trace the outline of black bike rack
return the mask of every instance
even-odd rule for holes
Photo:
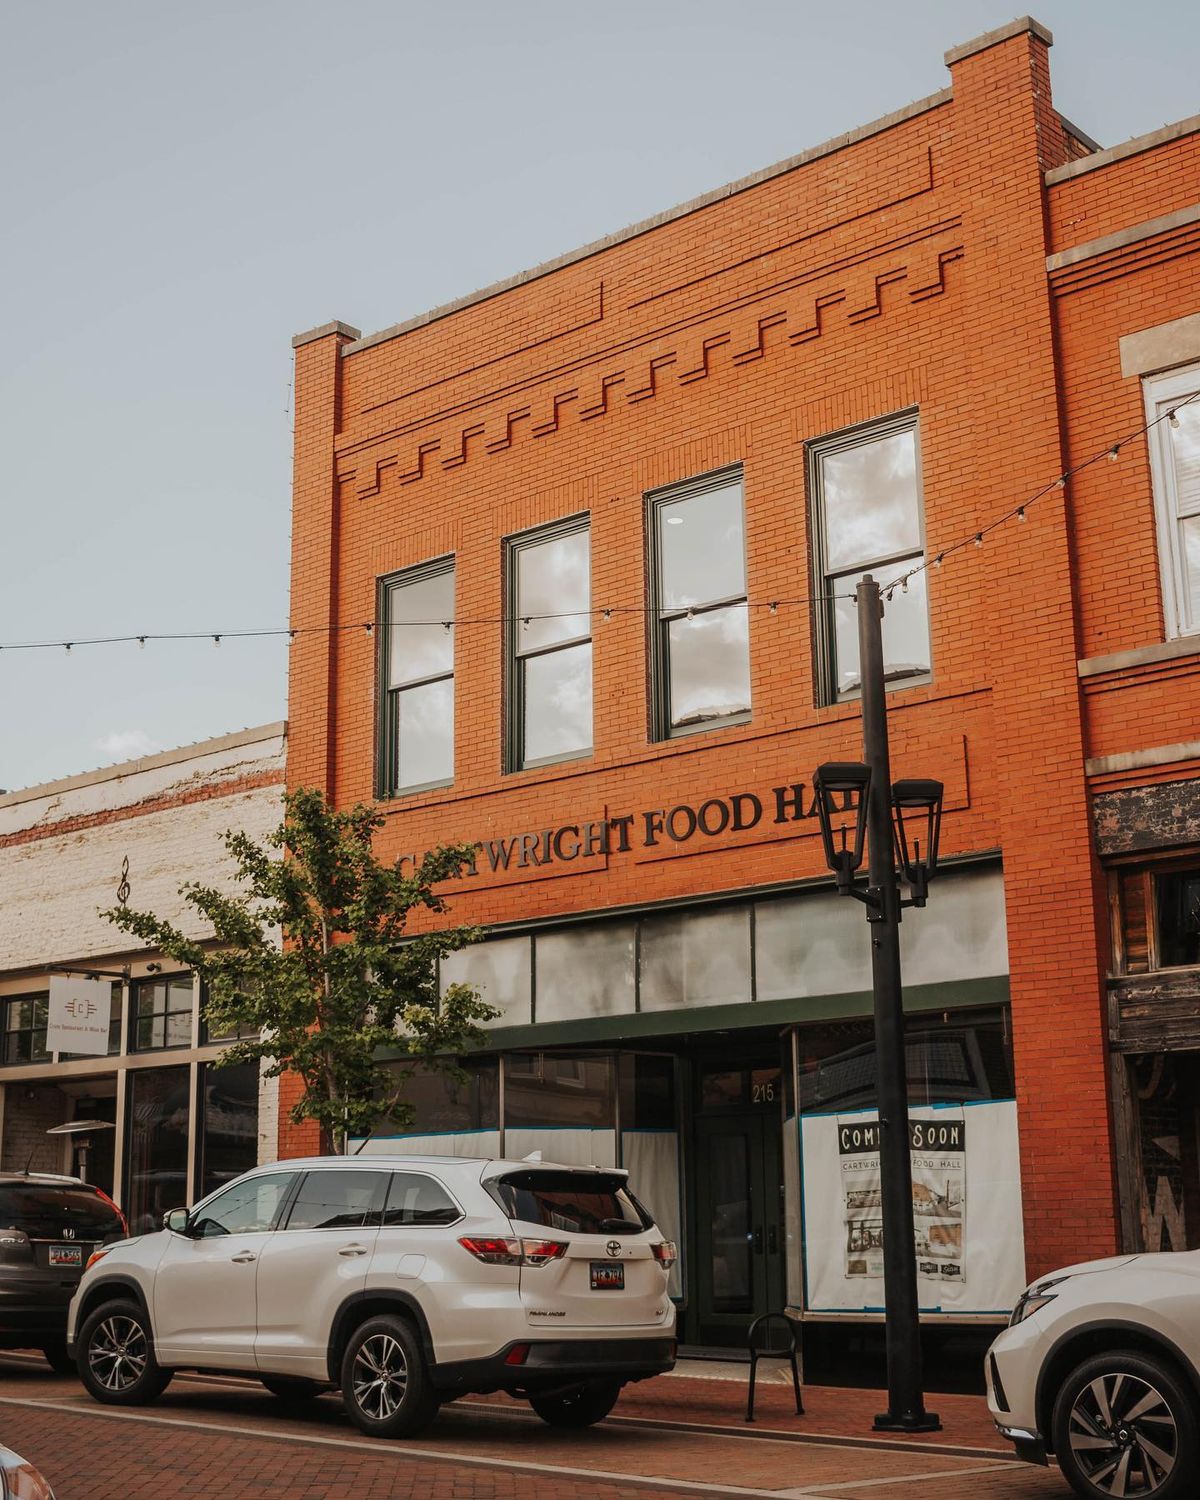
[[[773,1355],[785,1351],[757,1348],[756,1337],[761,1326],[776,1322],[782,1323],[788,1335],[788,1350],[791,1367],[797,1415],[804,1415],[804,1410],[801,1397],[801,1386],[797,1360],[797,1344],[795,1326],[782,1312],[767,1312],[756,1317],[750,1325],[747,1336],[750,1359],[750,1370],[747,1411],[745,1421],[753,1422],[755,1390],[758,1359],[764,1354]]]

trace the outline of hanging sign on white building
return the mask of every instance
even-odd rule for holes
[[[51,1052],[104,1056],[108,1051],[112,985],[107,979],[99,980],[84,976],[55,975],[50,977],[46,1047]]]

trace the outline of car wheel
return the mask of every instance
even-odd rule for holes
[[[68,1353],[65,1339],[52,1342],[42,1347],[42,1351],[47,1362],[55,1373],[62,1375],[71,1375],[77,1372],[76,1362]]]
[[[154,1401],[169,1384],[173,1372],[160,1367],[155,1357],[148,1316],[134,1301],[115,1301],[98,1306],[85,1320],[77,1341],[77,1368],[85,1388],[97,1401],[117,1405],[142,1405]]]
[[[315,1398],[323,1388],[316,1382],[305,1378],[270,1375],[259,1376],[262,1384],[268,1392],[286,1402],[295,1403],[307,1402]]]
[[[439,1406],[415,1331],[405,1319],[384,1314],[368,1320],[353,1333],[343,1357],[341,1370],[343,1398],[350,1418],[363,1433],[385,1437],[407,1437],[420,1431],[431,1421]]]
[[[1055,1456],[1065,1477],[1084,1500],[1108,1500],[1112,1497],[1136,1497],[1140,1500],[1178,1500],[1195,1496],[1200,1479],[1200,1444],[1195,1403],[1170,1365],[1151,1355],[1121,1351],[1089,1358],[1072,1371],[1056,1395],[1051,1425]]]
[[[599,1422],[610,1413],[618,1398],[621,1387],[618,1381],[605,1381],[580,1385],[569,1390],[545,1394],[531,1394],[529,1398],[533,1411],[545,1422],[558,1428],[581,1429]]]

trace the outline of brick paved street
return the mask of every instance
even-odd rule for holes
[[[1057,1474],[1013,1463],[987,1434],[975,1398],[943,1398],[947,1430],[932,1441],[874,1445],[865,1435],[877,1393],[824,1390],[808,1392],[809,1416],[786,1418],[779,1409],[782,1391],[772,1390],[750,1437],[737,1404],[738,1388],[726,1382],[673,1377],[649,1383],[618,1406],[615,1419],[581,1434],[559,1434],[531,1417],[518,1402],[460,1403],[444,1410],[428,1432],[412,1443],[384,1443],[364,1438],[351,1427],[331,1394],[297,1417],[252,1383],[179,1377],[155,1407],[126,1411],[98,1407],[72,1379],[54,1377],[37,1358],[0,1356],[0,1439],[43,1467],[60,1500],[143,1500],[220,1494],[222,1500],[404,1500],[408,1496],[450,1500],[643,1500],[654,1494],[772,1496],[781,1500],[949,1500],[1049,1500],[1069,1494]]]

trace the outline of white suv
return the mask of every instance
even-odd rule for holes
[[[100,1402],[134,1406],[157,1398],[177,1368],[254,1372],[269,1390],[288,1401],[306,1400],[332,1385],[340,1387],[349,1415],[363,1432],[406,1437],[428,1423],[440,1403],[466,1392],[506,1391],[527,1397],[537,1414],[555,1426],[584,1427],[608,1414],[624,1383],[668,1371],[675,1363],[674,1312],[667,1284],[676,1253],[628,1188],[624,1171],[515,1161],[374,1155],[285,1161],[247,1173],[190,1209],[167,1213],[163,1231],[123,1241],[94,1253],[71,1305],[67,1335],[85,1387]]]
[[[1019,1456],[1041,1464],[1052,1451],[1065,1477],[1084,1500],[1130,1497],[1176,1500],[1200,1494],[1200,1251],[1116,1257],[1067,1267],[1033,1283],[1020,1298],[1007,1329],[995,1340],[985,1361],[989,1406],[1000,1432],[1014,1442]]]

